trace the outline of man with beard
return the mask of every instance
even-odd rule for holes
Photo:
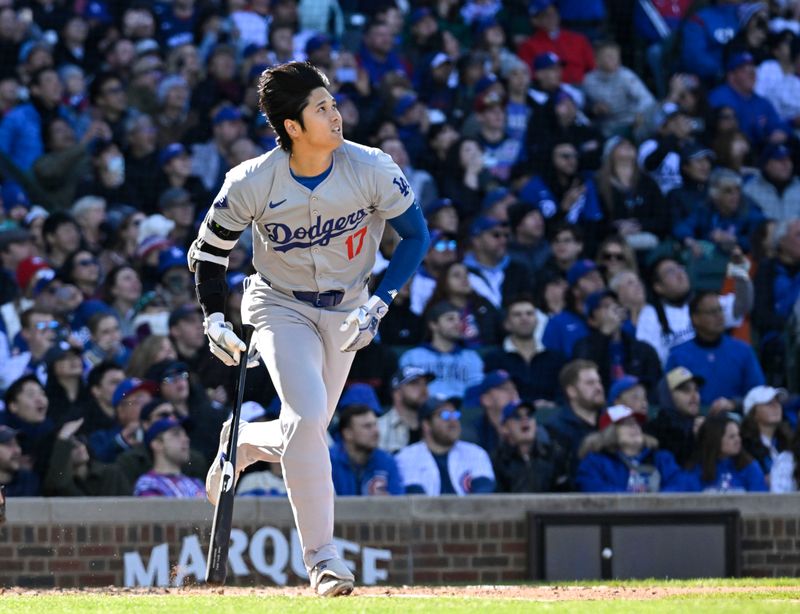
[[[339,428],[342,439],[330,449],[334,489],[337,496],[359,495],[363,496],[404,494],[404,489],[394,458],[388,453],[378,448],[379,435],[378,422],[373,408],[364,404],[354,404],[344,409],[339,418]]]
[[[393,453],[410,444],[419,441],[420,437],[419,409],[428,400],[428,383],[433,379],[433,375],[416,366],[408,365],[398,370],[392,378],[391,382],[392,390],[392,408],[377,419],[379,434],[379,446],[382,450]]]
[[[180,467],[188,462],[190,455],[190,440],[183,427],[184,419],[170,417],[157,420],[145,432],[144,441],[153,453],[153,468],[138,479],[134,487],[134,496],[149,497],[155,496],[190,498],[205,497],[205,489],[201,480],[183,475]]]
[[[659,448],[671,452],[681,467],[693,458],[696,435],[705,418],[700,415],[700,398],[699,389],[705,382],[703,378],[695,375],[686,367],[677,367],[667,372],[659,385],[659,404],[661,408],[656,418],[648,422],[644,428],[646,433],[655,437],[659,442]]]
[[[487,453],[477,445],[460,441],[461,430],[459,400],[433,397],[419,411],[423,437],[421,441],[402,449],[395,457],[407,494],[425,494],[431,496],[450,494],[463,495],[489,493],[495,491],[495,478],[490,459]]]
[[[636,335],[637,339],[649,343],[656,351],[663,365],[666,361],[669,353],[672,348],[694,337],[694,330],[689,315],[690,281],[684,266],[674,258],[668,256],[657,259],[651,267],[651,285],[655,298],[652,309],[647,308],[642,311],[637,324]],[[746,273],[730,275],[734,278],[734,292],[719,297],[723,310],[726,328],[733,328],[741,325],[743,318],[751,311],[753,300],[753,285]],[[729,274],[738,272],[730,264]]]
[[[574,475],[574,471],[577,467],[577,453],[581,443],[586,435],[596,432],[598,415],[606,408],[604,389],[597,365],[593,362],[581,359],[568,362],[559,374],[559,382],[567,399],[567,406],[562,408],[546,426],[553,438],[566,452],[570,469],[569,475]]]

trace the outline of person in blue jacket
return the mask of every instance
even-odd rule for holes
[[[718,295],[714,292],[704,291],[696,294],[689,303],[691,321],[695,331],[695,338],[676,346],[670,351],[665,368],[666,373],[678,366],[686,367],[691,373],[702,378],[705,382],[700,391],[701,402],[710,408],[711,413],[736,410],[749,390],[766,382],[763,371],[751,346],[726,334],[724,317]]]
[[[731,56],[726,65],[726,81],[709,94],[709,103],[712,108],[727,107],[734,109],[740,128],[751,144],[759,149],[768,143],[776,144],[786,142],[791,131],[780,118],[771,102],[755,92],[756,73],[753,56],[747,52],[741,52]]]
[[[719,168],[713,171],[710,177],[707,202],[698,204],[686,217],[675,224],[672,236],[682,241],[689,248],[694,248],[698,239],[712,243],[720,254],[729,254],[738,246],[745,254],[751,251],[750,237],[764,220],[764,215],[760,207],[743,195],[741,190],[742,178],[738,173],[729,169]]]
[[[644,417],[625,405],[614,405],[601,415],[599,421],[600,431],[587,437],[583,442],[578,455],[582,458],[575,478],[577,487],[581,492],[604,492],[627,493],[672,492],[696,490],[695,484],[687,473],[680,469],[671,453],[657,449],[658,441],[651,436],[643,433],[641,425]]]
[[[725,412],[706,418],[698,434],[698,442],[694,464],[691,470],[692,479],[697,483],[698,490],[716,492],[764,492],[768,491],[764,475],[758,463],[742,447],[738,415]]]
[[[720,0],[716,5],[707,7],[700,10],[688,19],[681,34],[681,70],[694,74],[706,80],[712,81],[722,76],[723,68],[723,48],[736,34],[740,28],[738,13],[739,0]]]
[[[341,441],[330,448],[330,452],[334,490],[337,496],[394,495],[404,494],[404,489],[397,466],[393,457],[385,451],[378,449],[379,433],[377,418],[375,412],[370,406],[363,404],[354,404],[346,407],[341,413],[338,424],[341,435]]]

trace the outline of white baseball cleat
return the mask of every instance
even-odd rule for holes
[[[220,480],[222,479],[224,466],[227,460],[227,444],[232,422],[232,418],[230,418],[222,424],[218,452],[215,460],[211,465],[208,471],[205,484],[206,488],[207,498],[212,505],[216,505],[220,486]],[[240,435],[242,428],[248,423],[240,419],[238,427]],[[237,474],[234,478],[239,478]]]
[[[354,576],[341,559],[333,558],[319,563],[311,570],[310,574],[311,585],[318,595],[328,597],[343,596],[348,595],[353,591],[354,585]]]

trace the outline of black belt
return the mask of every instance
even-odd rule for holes
[[[298,291],[283,291],[286,293],[290,292],[298,300],[318,308],[326,307],[330,307],[338,305],[342,302],[345,292],[333,290],[324,292]],[[274,289],[278,289],[265,277],[262,274],[261,277],[267,285]]]

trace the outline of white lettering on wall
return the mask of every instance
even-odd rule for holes
[[[260,527],[251,537],[241,529],[232,529],[228,558],[231,570],[235,576],[247,576],[252,573],[243,556],[247,552],[253,569],[279,586],[286,585],[289,571],[302,578],[307,578],[299,537],[296,530],[292,529],[288,539],[277,527]],[[123,580],[126,587],[170,586],[169,544],[163,543],[152,548],[148,556],[143,557],[139,552],[134,551],[123,553],[124,571]],[[361,556],[361,585],[371,585],[389,578],[387,565],[391,558],[391,550],[361,547],[358,543],[334,537],[334,542],[348,568],[355,571],[355,561]],[[192,578],[199,582],[204,580],[206,569],[206,557],[197,534],[183,537],[172,585],[181,586],[186,578]],[[271,545],[272,554],[268,561],[266,553],[268,541]]]

